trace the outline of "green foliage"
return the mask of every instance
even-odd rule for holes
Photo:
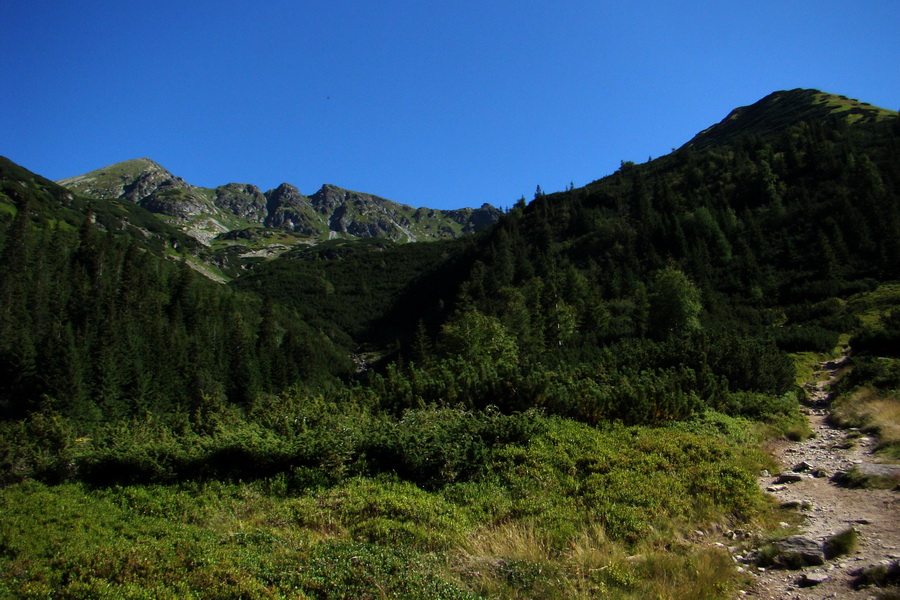
[[[564,540],[583,519],[597,519],[612,538],[636,541],[649,532],[655,520],[665,517],[677,520],[696,518],[700,510],[705,516],[747,515],[753,512],[759,497],[753,478],[738,466],[736,449],[714,438],[672,430],[615,428],[602,432],[567,420],[551,419],[548,431],[525,446],[512,446],[500,453],[492,469],[513,498],[523,498],[511,509],[514,515],[535,520],[545,531],[554,531]]]
[[[887,587],[900,585],[900,563],[894,561],[888,564],[884,564],[874,565],[864,568],[853,582],[854,587],[859,588],[863,588],[868,586]],[[894,598],[887,594],[883,593],[876,596],[879,600],[886,600]]]
[[[534,412],[504,415],[494,410],[475,412],[458,408],[427,407],[420,409],[408,409],[397,421],[386,419],[379,420],[363,445],[362,451],[372,470],[379,472],[392,472],[427,489],[436,489],[456,482],[476,479],[481,475],[494,449],[510,443],[524,441],[539,430],[540,422]]]
[[[297,311],[303,318],[349,349],[355,350],[359,342],[376,343],[382,347],[411,338],[421,319],[431,326],[435,316],[442,315],[442,305],[454,301],[460,261],[465,261],[465,240],[443,241],[424,244],[396,244],[387,240],[373,238],[353,241],[336,240],[305,249],[294,250],[277,259],[263,263],[233,282],[232,286],[243,291],[252,292]]]
[[[486,316],[471,307],[447,322],[442,328],[438,341],[438,351],[449,357],[465,362],[479,362],[493,364],[500,370],[506,370],[518,365],[518,349],[515,340],[511,337],[498,319]]]
[[[662,337],[674,333],[678,334],[698,330],[700,326],[699,318],[702,308],[700,301],[700,292],[682,272],[670,267],[654,272],[650,283],[649,304],[650,332]]]
[[[78,232],[33,227],[24,217],[9,224],[5,240],[0,239],[4,260],[0,267],[0,293],[4,308],[0,315],[0,414],[4,418],[19,418],[37,409],[44,398],[50,397],[64,414],[87,421],[153,412],[188,411],[206,396],[224,395],[234,402],[248,403],[257,392],[278,391],[296,382],[318,380],[346,369],[347,360],[339,356],[333,344],[281,306],[263,304],[255,297],[234,293],[199,276],[184,263],[175,264],[152,255],[136,243],[101,234],[87,216]]]
[[[352,539],[383,545],[435,551],[453,548],[461,542],[465,531],[473,526],[466,511],[434,494],[423,491],[412,483],[355,479],[320,493],[315,498],[302,499],[293,509],[300,523],[315,528],[324,526],[321,515],[328,514],[329,526],[342,528]]]
[[[880,323],[873,327],[869,327],[864,329],[850,340],[851,347],[857,353],[900,358],[900,310],[894,309],[882,318]]]
[[[380,596],[408,600],[425,600],[432,599],[461,600],[474,599],[478,597],[442,575],[440,563],[432,556],[411,551],[403,547],[375,545],[356,542],[340,542],[318,546],[310,565],[304,569],[300,579],[301,587],[307,596],[319,600],[344,600],[373,597],[376,593]]]
[[[746,518],[761,505],[753,474],[757,467],[745,460],[740,422],[709,414],[708,421],[728,428],[730,442],[680,428],[593,428],[562,419],[431,409],[396,422],[424,440],[436,424],[500,435],[485,440],[477,473],[425,490],[368,456],[368,432],[386,426],[380,419],[368,420],[360,407],[333,433],[342,410],[315,398],[285,398],[283,402],[253,408],[266,414],[267,435],[235,414],[219,414],[214,435],[167,436],[160,423],[141,436],[134,424],[117,439],[133,438],[131,455],[140,447],[150,456],[186,438],[181,453],[242,439],[260,465],[274,464],[293,435],[304,433],[333,443],[347,435],[350,423],[357,423],[362,435],[350,444],[366,452],[348,452],[341,467],[327,461],[313,467],[290,467],[253,482],[210,480],[90,487],[80,483],[44,484],[26,481],[0,488],[0,590],[12,597],[57,593],[65,597],[160,597],[331,598],[364,597],[378,590],[399,598],[475,598],[500,585],[505,597],[525,597],[536,593],[577,598],[588,585],[626,594],[657,584],[649,574],[670,571],[678,586],[725,584],[722,577],[707,582],[704,567],[675,576],[678,566],[703,559],[682,549],[666,563],[660,551],[643,546],[655,527],[669,535],[728,518]],[[99,440],[71,440],[76,465],[106,451]],[[639,566],[626,562],[623,557],[638,550],[655,558]],[[321,472],[320,485],[300,486],[298,475]],[[337,469],[347,473],[369,471],[374,477],[333,477]]]

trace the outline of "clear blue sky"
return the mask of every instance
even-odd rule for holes
[[[266,191],[287,180],[309,195],[326,182],[417,206],[451,208],[489,203],[505,207],[524,194],[530,200],[538,183],[547,192],[583,185],[614,171],[623,159],[638,162],[670,152],[736,107],[752,103],[775,90],[807,87],[842,94],[894,110],[900,107],[900,10],[896,0],[756,2],[423,0],[193,1],[188,2],[5,0],[0,5],[0,154],[48,178],[62,179],[130,158],[150,157],[194,185],[213,187],[230,182],[253,183]]]

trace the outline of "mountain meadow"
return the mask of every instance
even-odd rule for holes
[[[0,156],[0,596],[11,598],[431,599],[732,598],[749,583],[726,547],[737,532],[748,532],[742,543],[764,544],[800,518],[763,494],[756,476],[774,467],[767,445],[811,434],[801,408],[814,364],[847,353],[850,370],[837,391],[848,426],[875,428],[881,460],[900,463],[900,118],[896,112],[814,90],[790,90],[742,107],[669,154],[641,164],[623,162],[617,171],[580,188],[522,198],[503,211],[488,207],[444,215],[329,186],[311,196],[245,187],[193,188],[148,160],[110,171],[119,183],[99,182],[99,172],[54,183]]]

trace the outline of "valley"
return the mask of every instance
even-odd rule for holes
[[[798,88],[772,93],[709,127],[670,154],[621,168],[585,186],[519,200],[509,209],[429,210],[327,185],[308,197],[287,183],[265,193],[250,184],[195,187],[148,159],[131,160],[56,183],[0,157],[0,596],[15,598],[248,598],[560,599],[897,597],[897,480],[864,464],[900,464],[900,115],[846,97]],[[779,543],[793,536],[828,561],[813,568]]]

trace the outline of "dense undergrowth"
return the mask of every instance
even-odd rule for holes
[[[385,596],[403,598],[546,597],[553,598],[592,597],[602,591],[614,597],[635,598],[681,590],[690,597],[718,597],[737,583],[728,556],[687,543],[689,531],[752,519],[765,507],[752,475],[762,464],[748,421],[713,413],[667,427],[591,426],[531,412],[512,415],[452,408],[410,409],[397,419],[358,405],[355,409],[294,396],[278,414],[215,414],[183,431],[149,420],[122,422],[87,439],[51,414],[35,415],[26,426],[42,429],[46,447],[19,447],[15,431],[4,429],[4,459],[34,474],[0,490],[0,592],[9,597],[116,598],[200,597],[205,598],[340,598]],[[62,481],[52,485],[34,480],[53,477]]]

